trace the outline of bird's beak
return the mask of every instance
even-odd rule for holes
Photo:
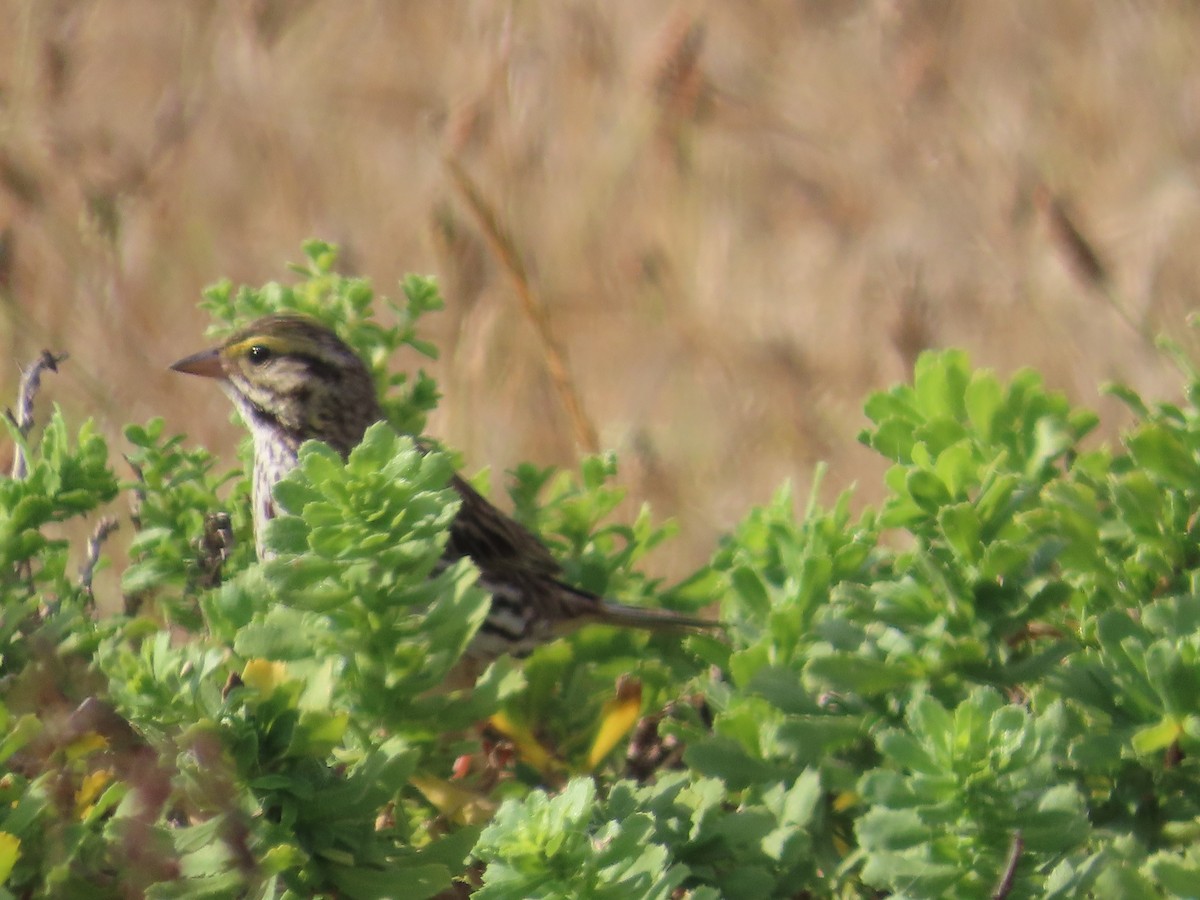
[[[192,355],[178,361],[170,366],[172,370],[184,373],[213,378],[225,378],[226,374],[223,367],[218,349],[209,349]]]

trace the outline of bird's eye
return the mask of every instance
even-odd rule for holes
[[[271,350],[267,346],[257,344],[250,347],[248,353],[248,357],[251,363],[256,366],[260,366],[264,364],[271,358],[272,354]]]

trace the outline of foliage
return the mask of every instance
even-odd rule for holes
[[[377,326],[370,285],[335,274],[333,248],[312,242],[295,286],[212,290],[205,301],[221,330],[271,309],[318,311],[372,363],[389,414],[344,461],[319,443],[302,447],[300,466],[278,486],[268,562],[253,559],[245,479],[154,422],[126,428],[135,533],[121,580],[122,612],[97,616],[88,585],[71,576],[62,524],[106,510],[119,486],[106,446],[87,422],[73,433],[57,409],[37,439],[8,429],[28,461],[27,478],[0,480],[0,723],[0,896],[303,897],[433,897],[459,878],[483,897],[952,897],[1191,896],[1199,882],[1197,761],[1200,755],[1200,496],[1200,377],[1185,366],[1185,402],[1151,406],[1127,388],[1113,387],[1135,419],[1115,449],[1088,441],[1098,421],[1024,371],[1005,382],[952,351],[921,356],[911,382],[869,398],[863,442],[891,461],[884,504],[856,515],[845,492],[827,509],[812,501],[798,518],[789,489],[747,514],[702,569],[678,585],[665,586],[640,571],[646,554],[672,534],[645,511],[629,526],[609,522],[619,498],[612,455],[584,460],[578,478],[522,465],[508,487],[514,511],[562,557],[568,581],[623,599],[693,611],[717,601],[725,635],[651,635],[594,627],[463,679],[463,653],[487,609],[471,564],[438,565],[457,504],[449,455],[413,438],[438,395],[431,379],[388,374],[390,354],[405,347],[433,353],[416,335],[421,316],[441,305],[431,281],[407,278],[404,303],[381,302],[398,325]]]

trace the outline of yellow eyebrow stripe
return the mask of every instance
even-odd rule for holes
[[[256,335],[244,339],[228,347],[226,353],[239,356],[247,353],[252,346],[262,346],[276,354],[282,354],[288,352],[288,345],[277,337],[266,335]]]

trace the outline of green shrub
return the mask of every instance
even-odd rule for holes
[[[1199,376],[1185,367],[1185,403],[1151,406],[1127,388],[1113,387],[1135,418],[1115,449],[1087,440],[1098,421],[1024,371],[1005,383],[953,351],[922,355],[911,382],[869,398],[863,442],[891,461],[881,508],[853,515],[849,495],[797,515],[788,489],[748,513],[699,572],[668,587],[638,569],[645,554],[672,534],[643,511],[632,525],[613,525],[615,457],[584,459],[578,477],[522,465],[512,475],[512,508],[560,554],[571,581],[618,597],[690,610],[718,604],[725,635],[650,635],[596,627],[489,668],[473,687],[445,687],[488,606],[467,561],[433,575],[458,501],[447,483],[455,462],[444,450],[412,443],[438,396],[430,377],[391,373],[388,361],[401,346],[432,356],[417,328],[442,303],[431,281],[407,278],[401,303],[379,300],[395,327],[377,325],[371,285],[335,274],[333,248],[311,242],[295,285],[212,289],[203,301],[221,330],[273,309],[313,311],[339,329],[375,371],[387,414],[345,462],[320,444],[303,448],[300,466],[278,486],[268,563],[254,560],[246,480],[156,421],[127,427],[120,467],[89,422],[72,430],[57,409],[36,439],[8,427],[28,466],[24,478],[0,478],[0,891],[4,897],[429,897],[462,879],[483,897],[951,897],[1194,896],[1200,883],[1200,587],[1200,447]],[[69,571],[71,522],[113,510],[120,470],[135,508],[121,598],[93,598],[89,581]]]

